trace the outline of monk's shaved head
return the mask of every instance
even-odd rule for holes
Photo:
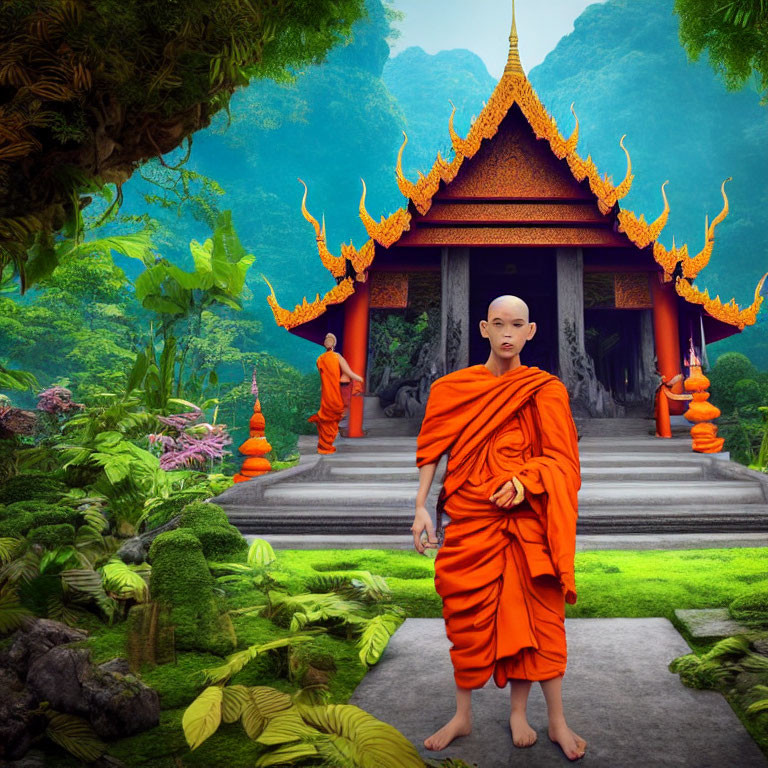
[[[336,336],[332,333],[328,332],[324,340],[324,344],[327,348],[331,348],[337,346],[337,340]]]
[[[496,298],[489,304],[487,318],[489,322],[492,320],[492,315],[501,312],[515,313],[515,319],[521,319],[528,323],[529,321],[529,308],[525,301],[516,296],[510,295],[503,295]]]

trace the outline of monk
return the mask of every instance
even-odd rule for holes
[[[319,411],[307,419],[316,424],[319,436],[317,454],[331,454],[337,451],[333,444],[338,432],[338,425],[344,414],[345,406],[340,383],[342,373],[360,386],[351,394],[355,395],[362,394],[364,379],[352,370],[343,356],[334,351],[337,341],[334,334],[328,333],[324,340],[325,352],[318,358],[317,363],[321,378],[321,403]]]
[[[538,736],[526,719],[527,698],[533,681],[540,682],[548,710],[548,734],[570,760],[580,759],[586,752],[586,741],[568,727],[562,709],[561,687],[567,659],[564,604],[577,602],[574,572],[577,495],[581,482],[576,428],[571,413],[567,390],[559,378],[536,367],[523,366],[519,357],[525,344],[537,331],[524,300],[506,294],[490,303],[487,319],[480,322],[480,334],[491,343],[487,362],[447,374],[433,382],[417,444],[417,464],[420,476],[413,527],[414,547],[421,553],[439,547],[435,563],[435,583],[442,600],[456,687],[456,714],[446,725],[423,742],[429,750],[442,750],[455,738],[472,732],[471,691],[483,687],[492,675],[498,688],[510,683],[511,698],[510,726],[515,747],[531,747]],[[444,452],[449,456],[438,503],[438,531],[443,512],[451,518],[440,547],[426,503],[437,463]]]

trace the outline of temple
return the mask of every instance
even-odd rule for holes
[[[278,325],[319,345],[329,330],[342,340],[342,353],[356,372],[370,372],[369,328],[390,313],[434,312],[439,330],[428,352],[427,381],[447,372],[486,361],[488,345],[476,330],[490,300],[504,292],[522,297],[529,305],[538,333],[525,347],[523,362],[553,372],[563,380],[570,394],[574,416],[649,416],[661,373],[667,380],[683,370],[683,353],[706,354],[704,345],[727,337],[756,322],[765,275],[758,281],[752,304],[742,309],[732,299],[725,303],[694,284],[713,253],[716,229],[729,212],[724,180],[722,186],[723,208],[711,222],[706,221],[703,247],[692,257],[686,245],[665,248],[658,240],[670,210],[662,184],[663,210],[652,223],[618,205],[632,185],[631,158],[621,139],[627,162],[626,176],[617,186],[609,176],[601,177],[590,156],[584,159],[577,153],[578,117],[570,137],[563,137],[531,86],[520,63],[513,5],[509,57],[502,78],[464,139],[454,129],[452,112],[448,127],[453,148],[453,159],[437,158],[430,172],[414,181],[404,178],[401,163],[407,140],[405,133],[396,168],[398,185],[409,203],[378,222],[365,210],[365,182],[358,211],[369,238],[360,249],[342,243],[339,256],[328,249],[324,227],[306,209],[306,186],[301,211],[315,229],[319,257],[338,283],[333,289],[288,311],[279,305],[273,289],[268,299]],[[354,398],[350,409],[349,437],[363,436],[361,398]],[[670,413],[679,414],[687,407],[685,401],[670,401]],[[369,392],[377,391],[365,373]],[[672,391],[683,392],[680,381]]]

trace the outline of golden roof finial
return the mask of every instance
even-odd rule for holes
[[[512,9],[513,13],[511,31],[509,39],[510,46],[507,63],[504,70],[504,74],[516,74],[525,76],[519,56],[518,45],[518,37],[516,28],[514,0],[512,0]]]

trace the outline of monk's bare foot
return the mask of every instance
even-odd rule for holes
[[[434,751],[439,751],[445,748],[456,738],[470,734],[472,729],[471,719],[461,717],[456,715],[443,727],[431,736],[424,740],[424,744],[427,749]]]
[[[564,721],[549,725],[548,733],[550,740],[559,744],[564,753],[569,760],[573,761],[582,758],[586,751],[587,742],[570,729]]]
[[[518,747],[528,747],[533,745],[537,739],[537,733],[528,723],[525,713],[512,713],[510,720],[510,727],[512,734],[514,745]]]

